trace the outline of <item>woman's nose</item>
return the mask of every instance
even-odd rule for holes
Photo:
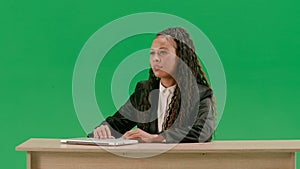
[[[157,53],[155,55],[154,53],[153,60],[155,62],[160,62],[161,60]]]

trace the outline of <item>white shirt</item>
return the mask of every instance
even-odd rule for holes
[[[160,83],[159,90],[160,91],[159,94],[158,111],[157,110],[158,120],[158,131],[161,132],[162,130],[164,119],[164,115],[165,117],[166,112],[169,108],[169,105],[174,94],[174,92],[176,85],[174,85],[170,87],[166,88]]]

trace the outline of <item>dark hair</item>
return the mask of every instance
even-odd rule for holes
[[[181,104],[182,97],[179,86],[184,89],[184,91],[186,94],[187,100],[200,99],[198,98],[192,98],[196,86],[191,86],[194,84],[190,83],[193,79],[196,79],[197,84],[200,84],[210,88],[210,86],[204,72],[203,71],[199,61],[195,52],[195,48],[193,42],[190,37],[186,30],[182,28],[169,28],[157,34],[155,38],[162,36],[167,38],[171,43],[173,43],[176,50],[176,55],[188,66],[189,70],[184,69],[181,63],[177,65],[175,74],[177,83],[175,89],[174,94],[169,105],[169,108],[166,113],[168,113],[168,117],[163,127],[164,130],[170,128],[174,122],[177,118],[179,116],[180,123],[183,123],[183,119],[188,116],[188,114],[193,106],[188,100],[185,104]],[[150,67],[149,76],[149,80],[152,87],[153,87],[150,92],[159,81],[160,79],[155,76],[151,68]],[[188,73],[187,71],[191,71],[193,73]],[[214,106],[212,107],[216,108],[213,101]]]

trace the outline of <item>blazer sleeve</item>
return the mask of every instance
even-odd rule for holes
[[[98,126],[96,128],[102,125],[108,125],[111,131],[112,135],[116,138],[120,137],[126,132],[133,128],[137,123],[138,119],[137,118],[138,113],[137,106],[140,93],[140,91],[142,87],[140,83],[138,83],[135,89],[135,91],[130,97],[126,103],[112,116],[107,117],[105,121],[104,121]],[[93,132],[89,134],[88,133],[88,137],[94,137]]]
[[[200,102],[194,109],[194,111],[198,111],[195,120],[191,123],[182,126],[174,125],[170,128],[161,133],[161,135],[165,138],[167,143],[190,142],[206,142],[211,141],[213,132],[214,132],[214,120],[212,98],[212,89],[208,89],[200,93],[201,99],[200,97]]]

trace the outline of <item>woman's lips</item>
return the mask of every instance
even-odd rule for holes
[[[156,65],[155,65],[151,68],[156,71],[163,69],[162,68],[162,66]]]

